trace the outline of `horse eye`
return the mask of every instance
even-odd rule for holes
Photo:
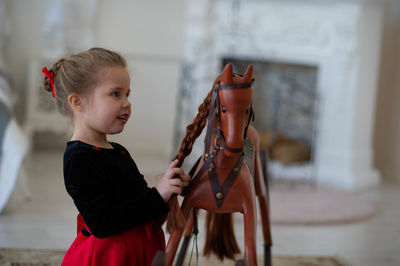
[[[227,112],[226,111],[226,110],[225,106],[222,106],[221,108],[223,113]]]
[[[249,109],[247,107],[246,112],[247,115],[249,113]]]

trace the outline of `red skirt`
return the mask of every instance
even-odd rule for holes
[[[165,251],[165,242],[164,233],[160,226],[152,222],[135,228],[121,234],[103,238],[98,238],[93,235],[86,236],[81,233],[81,228],[86,227],[80,213],[77,218],[78,221],[77,226],[78,235],[67,252],[62,262],[62,266],[107,266],[150,265],[155,253],[159,250]]]

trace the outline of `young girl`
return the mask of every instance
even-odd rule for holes
[[[180,194],[183,187],[188,185],[190,177],[177,167],[178,161],[172,162],[156,186],[150,189],[127,150],[119,144],[107,141],[107,135],[121,133],[131,114],[131,104],[128,99],[130,92],[130,77],[126,69],[126,62],[119,54],[102,48],[92,48],[92,49],[61,59],[54,64],[51,69],[43,68],[45,79],[44,86],[47,91],[51,92],[57,103],[57,107],[61,114],[72,118],[74,129],[72,139],[67,144],[64,156],[64,179],[67,192],[72,198],[79,212],[78,219],[78,235],[65,255],[62,265],[150,265],[153,257],[157,251],[165,249],[165,240],[161,225],[168,210],[166,203],[173,194]]]

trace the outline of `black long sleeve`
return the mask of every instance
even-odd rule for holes
[[[137,226],[158,218],[166,214],[168,210],[167,206],[155,188],[149,188],[141,173],[139,171],[135,163],[125,148],[118,144],[112,143],[114,149],[105,149],[99,148],[77,141],[73,141],[67,143],[67,148],[64,155],[64,178],[67,191],[73,199],[75,204],[85,221],[88,227],[96,237],[100,238],[121,233]]]

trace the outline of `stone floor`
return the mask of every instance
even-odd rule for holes
[[[371,191],[362,193],[362,196],[374,202],[380,206],[380,214],[363,222],[337,225],[313,226],[286,226],[272,225],[273,242],[273,255],[291,255],[338,256],[353,265],[368,266],[379,266],[400,265],[400,196],[400,185],[387,182],[383,182],[381,188]],[[65,192],[62,175],[62,151],[38,151],[29,155],[25,163],[26,171],[28,175],[28,183],[31,194],[30,200],[19,207],[0,215],[0,247],[48,248],[67,249],[74,238],[76,222],[75,218],[77,213],[72,201]],[[149,184],[154,184],[168,164],[168,159],[151,156],[136,156],[132,154],[141,170],[148,179]],[[235,228],[239,243],[243,243],[242,224],[236,224]],[[260,254],[262,245],[261,228],[257,240]],[[200,231],[199,242],[199,247],[202,248],[203,238]]]

